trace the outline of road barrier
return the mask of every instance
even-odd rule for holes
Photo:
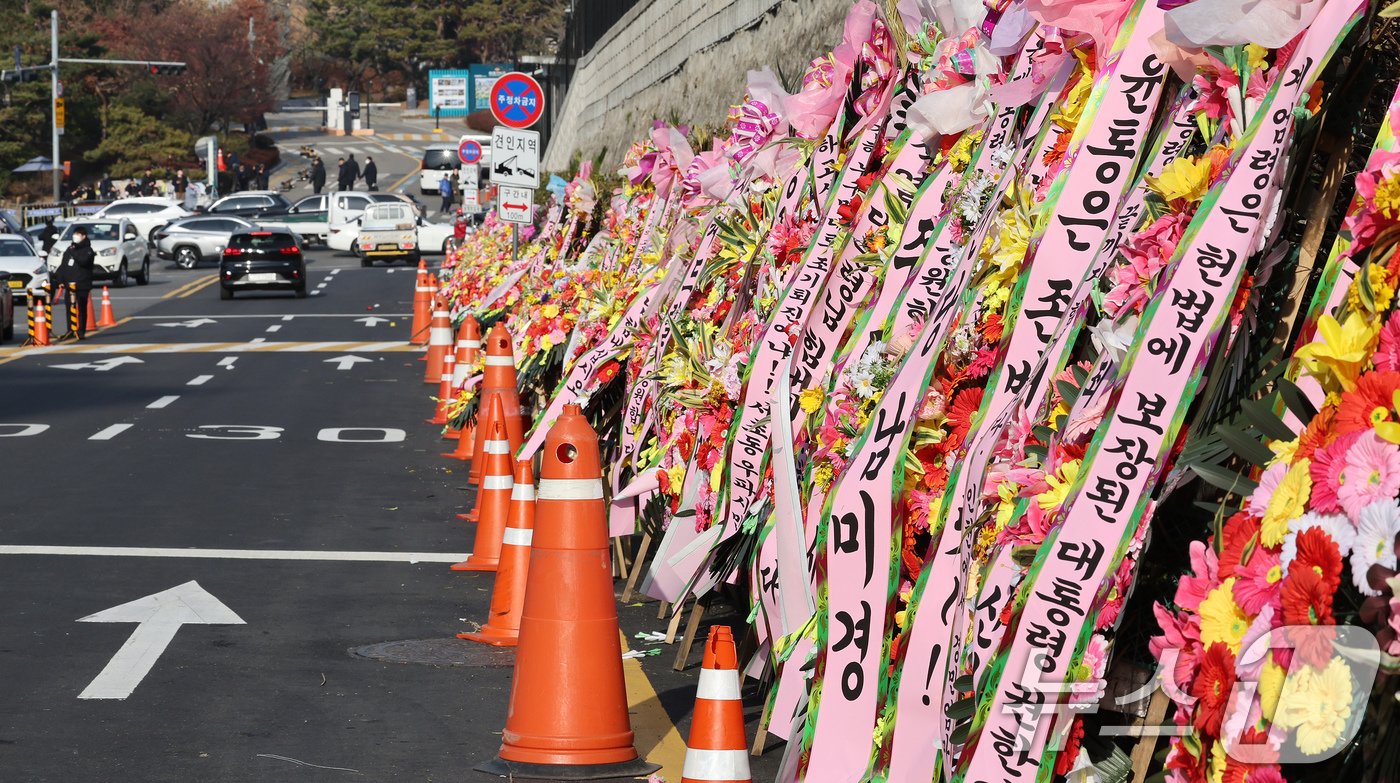
[[[486,352],[480,398],[481,404],[477,410],[485,410],[488,403],[494,396],[501,399],[505,428],[512,455],[519,451],[524,432],[511,335],[499,321],[492,329],[486,340]],[[480,478],[480,465],[473,461],[470,481],[477,482]],[[484,437],[482,430],[478,427],[476,453],[481,453]]]
[[[713,626],[706,642],[682,776],[682,783],[751,783],[736,648],[731,629],[727,626]]]
[[[416,345],[424,345],[428,343],[430,321],[432,305],[432,279],[426,270],[426,262],[420,259],[417,275],[413,305],[413,315],[409,343]]]
[[[445,355],[453,350],[453,336],[447,304],[441,298],[436,296],[432,316],[424,377],[424,383],[435,384],[439,382],[443,367]]]
[[[448,352],[444,355],[440,377],[438,396],[434,414],[431,418],[427,419],[425,423],[442,426],[448,424],[448,419],[447,413],[452,401],[452,382],[455,363],[455,353]]]
[[[510,509],[513,476],[511,467],[512,453],[506,437],[502,404],[499,397],[492,397],[487,417],[479,430],[491,433],[483,445],[482,458],[472,463],[481,463],[482,475],[472,516],[476,523],[475,539],[471,555],[464,561],[450,567],[455,570],[474,571],[497,571],[506,522]]]
[[[37,346],[46,346],[50,344],[48,317],[48,291],[46,283],[43,295],[36,296],[31,294],[28,308],[28,338],[24,345]]]
[[[115,327],[117,324],[114,314],[108,286],[104,286],[102,290],[101,311],[100,318],[96,319],[96,328],[106,328]],[[89,302],[91,305],[91,298]]]

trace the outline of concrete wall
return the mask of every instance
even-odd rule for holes
[[[630,143],[643,135],[655,119],[716,128],[723,123],[730,106],[741,99],[747,71],[769,65],[790,84],[798,79],[810,60],[830,50],[841,39],[842,23],[852,0],[648,0],[631,9],[578,63],[544,162],[546,170],[563,171],[576,151],[589,159],[606,148],[605,170],[616,168]]]

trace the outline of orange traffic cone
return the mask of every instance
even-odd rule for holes
[[[435,305],[431,322],[429,344],[426,359],[424,382],[434,384],[440,382],[445,355],[452,350],[453,339],[448,310],[440,298]]]
[[[480,345],[479,328],[474,318],[469,313],[458,328],[452,383],[452,390],[460,391],[470,376],[472,365],[476,359]],[[471,430],[470,423],[464,428],[449,426],[444,433],[444,438],[460,440],[463,429]],[[474,441],[474,430],[467,435]],[[455,451],[441,456],[454,456]],[[474,443],[466,449],[472,452]]]
[[[102,325],[98,323],[91,294],[89,293],[86,306],[87,314],[86,322],[94,331]],[[104,286],[104,291],[106,290]]]
[[[441,453],[442,456],[463,461],[473,460],[475,452],[475,427],[471,422],[467,422],[461,429],[456,431],[457,435],[457,444],[453,451]]]
[[[737,653],[731,629],[727,626],[712,626],[705,648],[682,775],[682,783],[751,783],[743,711],[737,667]]]
[[[109,286],[104,286],[102,290],[101,312],[100,317],[96,322],[97,327],[104,328],[115,327],[117,323],[114,315],[109,293]]]
[[[428,343],[432,303],[431,296],[431,288],[423,266],[421,260],[419,274],[415,289],[413,304],[413,316],[411,325],[410,344],[417,345],[424,345]]]
[[[511,336],[502,323],[496,322],[486,340],[486,355],[480,395],[483,410],[487,409],[491,397],[500,397],[505,418],[506,431],[512,454],[518,450],[523,440],[523,428]],[[480,467],[473,462],[470,480],[474,482],[480,480]],[[478,427],[476,453],[480,453],[484,433]]]
[[[597,437],[575,405],[566,405],[544,443],[531,557],[511,694],[499,757],[476,769],[504,776],[556,779],[643,776],[659,768],[640,760],[633,744],[624,679]],[[568,598],[561,601],[561,585]]]
[[[435,412],[433,417],[424,422],[435,425],[446,425],[449,421],[447,413],[454,397],[451,382],[452,382],[455,357],[451,352],[444,355],[442,373],[439,380],[438,399]]]
[[[483,448],[484,459],[478,461],[486,464],[476,500],[476,530],[473,551],[465,561],[449,566],[455,571],[496,571],[499,563],[506,520],[509,512],[513,483],[510,453],[503,426],[499,400],[493,400],[491,414],[491,438],[486,441]]]
[[[29,308],[33,324],[31,332],[32,346],[45,346],[50,345],[48,315],[49,311],[46,299],[42,297],[31,297]]]
[[[494,431],[494,425],[500,419],[499,414],[502,409],[500,401],[494,397],[489,398],[483,397],[478,401],[478,416],[475,424],[472,469],[479,471],[483,469],[487,452],[486,440],[476,436]],[[478,508],[473,508],[463,513],[458,513],[456,518],[470,522],[477,522]],[[480,485],[480,476],[469,476],[469,485]],[[506,447],[509,452],[509,442],[507,437]]]
[[[503,535],[501,553],[494,583],[487,623],[478,631],[456,634],[459,638],[499,646],[516,646],[524,603],[534,522],[536,497],[531,460],[517,460],[507,522]]]

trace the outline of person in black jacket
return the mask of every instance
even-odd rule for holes
[[[73,233],[73,241],[63,254],[56,275],[67,287],[68,322],[71,329],[60,339],[69,340],[74,339],[81,340],[85,339],[88,305],[92,288],[96,254],[92,247],[84,228],[78,226]],[[76,322],[76,336],[70,326]]]
[[[43,255],[47,256],[52,246],[56,243],[59,232],[55,225],[53,217],[47,217],[44,222],[44,227],[39,233],[38,238],[40,241]]]
[[[377,188],[377,167],[371,156],[367,156],[365,165],[363,169],[363,177],[368,191],[375,191]]]
[[[313,193],[319,195],[322,191],[326,182],[326,170],[323,162],[320,157],[316,157],[312,163],[311,183],[313,188]]]
[[[354,180],[350,177],[349,166],[343,157],[338,159],[338,169],[337,190],[342,191],[349,190]]]
[[[348,185],[344,190],[353,190],[355,182],[360,179],[361,171],[359,163],[356,161],[353,153],[351,153],[346,162]]]

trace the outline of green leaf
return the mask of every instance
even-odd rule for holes
[[[969,722],[957,726],[950,734],[950,743],[956,746],[965,743],[970,733],[971,723]]]
[[[1062,380],[1056,382],[1056,387],[1065,403],[1068,408],[1073,406],[1079,394],[1079,387],[1068,381]]]
[[[1277,440],[1288,441],[1293,439],[1297,436],[1271,409],[1265,402],[1257,400],[1248,400],[1243,402],[1241,407],[1246,419],[1268,437]]]
[[[1234,471],[1216,465],[1202,464],[1190,464],[1190,469],[1198,475],[1201,479],[1218,488],[1242,496],[1252,494],[1259,484],[1251,479]]]
[[[1317,414],[1317,410],[1301,389],[1292,381],[1286,378],[1279,378],[1276,384],[1281,397],[1288,410],[1302,422],[1310,422]]]
[[[1236,455],[1258,467],[1264,467],[1274,456],[1271,450],[1247,432],[1231,429],[1230,425],[1221,425],[1217,430],[1220,437]]]
[[[946,715],[949,719],[957,721],[968,719],[975,713],[977,701],[976,697],[970,697],[957,700],[947,710]]]
[[[973,678],[971,674],[964,674],[956,679],[953,684],[954,689],[961,692],[965,692],[971,690],[974,684]]]

